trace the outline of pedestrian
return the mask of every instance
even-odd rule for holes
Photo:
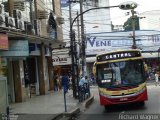
[[[86,93],[88,89],[87,90],[88,86],[88,82],[87,81],[88,77],[86,75],[85,77],[81,76],[81,78],[79,82],[79,101],[81,102],[86,99]]]
[[[88,76],[85,76],[85,80],[88,84]]]
[[[85,81],[84,85],[85,89],[85,92],[88,98],[90,95],[90,88],[89,83],[88,76],[85,76]]]
[[[57,75],[57,81],[58,91],[61,91],[62,87],[61,84],[62,86],[61,79],[62,79],[61,76]]]
[[[94,77],[93,73],[91,73],[90,78],[90,83],[89,81],[90,85],[95,85],[96,83],[96,81]]]
[[[85,79],[85,77],[81,76],[81,78],[79,82],[79,86],[83,86],[85,82],[86,84],[87,82]]]
[[[69,90],[72,89],[72,76],[70,74],[69,79]]]
[[[156,71],[155,76],[155,84],[156,86],[159,85],[159,73],[160,72]]]
[[[53,80],[54,82],[54,91],[58,91],[58,85],[57,80],[57,76],[54,76]]]

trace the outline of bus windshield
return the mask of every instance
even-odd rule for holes
[[[141,60],[135,60],[131,61],[131,60],[129,61],[124,61],[108,63],[101,64],[97,65],[97,80],[98,84],[102,87],[111,87],[122,86],[137,85],[144,82],[144,70],[143,61]]]

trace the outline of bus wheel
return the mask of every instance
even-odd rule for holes
[[[107,106],[104,106],[106,111],[108,111],[108,113],[111,109],[111,106],[105,105]]]
[[[146,102],[143,101],[139,102],[139,104],[140,106],[144,106],[146,104],[144,103]]]

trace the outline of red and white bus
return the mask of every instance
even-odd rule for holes
[[[108,106],[115,104],[120,104],[136,102],[141,103],[139,104],[144,105],[145,101],[148,100],[147,89],[146,85],[147,75],[146,77],[147,68],[146,64],[145,64],[140,50],[134,49],[130,49],[132,50],[125,50],[110,52],[103,54],[97,55],[96,57],[96,61],[94,64],[93,68],[93,72],[96,77],[96,80],[98,85],[100,101],[100,104],[108,108]]]

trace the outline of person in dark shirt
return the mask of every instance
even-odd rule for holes
[[[54,90],[57,91],[58,91],[58,85],[57,80],[57,76],[56,76],[52,79],[54,79]]]

